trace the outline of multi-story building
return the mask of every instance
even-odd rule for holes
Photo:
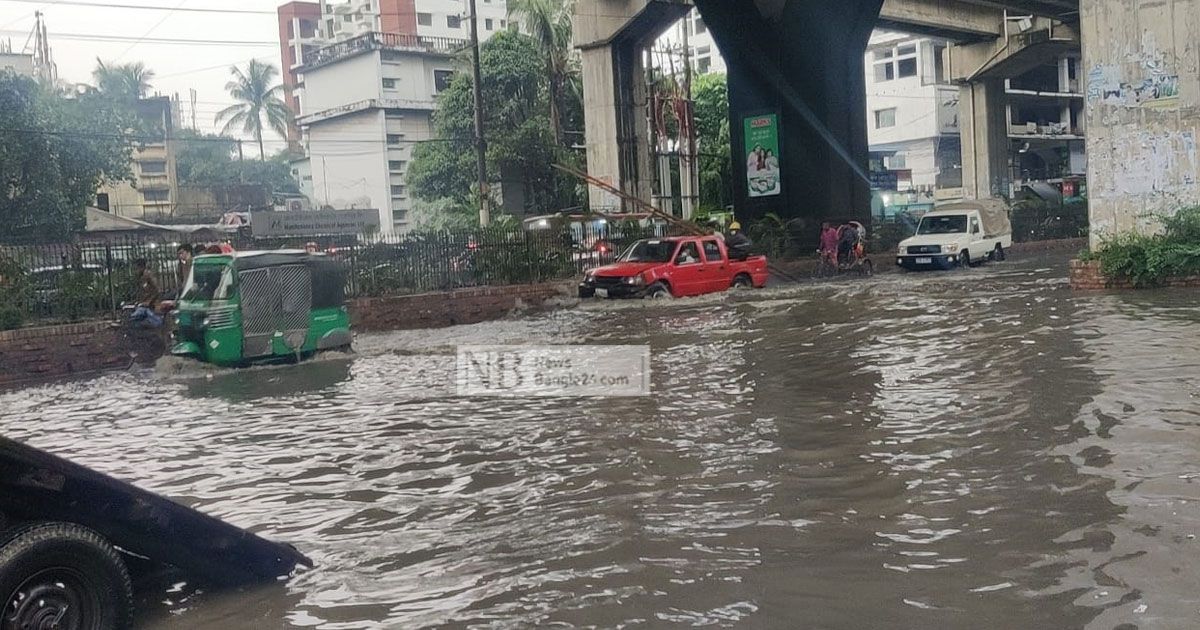
[[[307,164],[294,164],[295,169],[311,176],[311,190],[318,207],[379,209],[381,225],[385,231],[406,231],[412,203],[405,179],[414,146],[433,137],[431,115],[435,108],[437,94],[448,87],[455,72],[454,55],[467,45],[465,40],[386,33],[368,33],[316,50],[303,67],[306,97],[302,102],[302,114],[297,120],[306,140]]]
[[[1018,76],[1006,80],[1008,134],[1010,141],[1011,184],[1014,191],[1031,182],[1044,182],[1052,184],[1069,196],[1079,193],[1078,184],[1086,176],[1086,155],[1084,143],[1084,98],[1080,68],[1081,59],[1077,51],[1054,57]]]
[[[349,0],[337,3],[323,1],[318,3],[294,2],[279,7],[281,52],[288,102],[298,117],[288,139],[308,155],[292,165],[304,191],[310,190],[316,206],[379,208],[384,229],[406,230],[411,202],[404,179],[414,143],[432,137],[430,119],[437,93],[446,88],[456,69],[453,54],[466,47],[469,32],[466,0]],[[479,36],[482,41],[509,26],[505,0],[476,0]]]
[[[726,73],[726,66],[713,38],[698,11],[694,8],[684,18],[680,20],[659,39],[656,48],[669,50],[673,53],[682,53],[682,46],[686,39],[692,69],[697,75],[711,72]],[[675,62],[680,63],[682,59]]]
[[[913,191],[931,194],[935,188],[961,187],[961,151],[958,123],[958,88],[948,83],[943,65],[944,40],[886,32],[876,32],[869,42],[865,58],[868,143],[872,157],[875,187],[886,190]]]
[[[177,142],[175,135],[180,126],[180,113],[177,101],[161,96],[139,99],[135,106],[137,115],[143,122],[143,129],[133,144],[132,162],[133,182],[109,182],[97,191],[96,207],[124,217],[151,220],[174,214],[179,195],[176,167]]]

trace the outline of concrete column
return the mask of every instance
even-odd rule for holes
[[[618,100],[613,73],[613,56],[611,46],[592,47],[581,50],[584,97],[585,138],[587,163],[587,170],[589,174],[614,186],[620,186],[620,154],[616,140],[618,133]],[[589,200],[591,209],[603,212],[616,210],[621,205],[618,198],[594,186],[589,188]]]
[[[969,83],[960,87],[960,127],[963,164],[962,180],[965,198],[980,199],[1009,194],[1010,175],[1008,166],[1009,150],[1007,111],[1003,79],[991,79]]]

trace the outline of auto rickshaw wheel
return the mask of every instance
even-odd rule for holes
[[[4,630],[124,630],[132,623],[132,588],[128,571],[115,549],[98,534],[86,528],[70,523],[53,522],[31,525],[13,532],[0,548],[0,595],[3,608],[0,612],[0,627]]]

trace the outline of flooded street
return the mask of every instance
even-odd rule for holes
[[[170,366],[0,394],[2,432],[296,546],[318,564],[285,583],[233,593],[205,593],[183,586],[148,593],[138,627],[148,629],[729,626],[772,628],[1196,628],[1200,621],[1200,293],[1186,290],[1074,295],[1066,285],[1066,256],[1043,256],[959,272],[885,275],[868,280],[785,287],[669,303],[602,303],[479,325],[359,337],[356,354],[296,366],[205,374]],[[455,346],[481,343],[648,344],[652,350],[653,397],[619,399],[472,399],[453,396]]]

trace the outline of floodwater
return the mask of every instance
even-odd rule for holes
[[[1200,628],[1200,313],[1195,290],[1075,295],[1065,285],[1065,257],[1040,257],[958,272],[891,275],[657,304],[601,303],[474,326],[360,337],[356,354],[296,366],[205,375],[176,365],[2,394],[0,430],[302,549],[318,566],[279,584],[238,592],[206,593],[182,584],[145,594],[138,626],[150,629],[508,627],[1001,628]],[[650,344],[654,396],[628,399],[472,399],[453,396],[453,348],[469,343]]]

